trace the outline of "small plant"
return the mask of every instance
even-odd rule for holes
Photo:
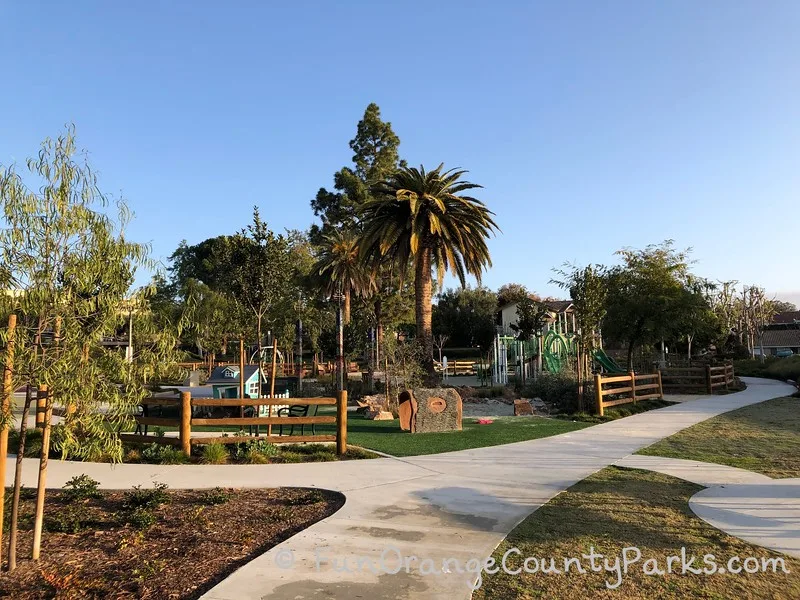
[[[238,459],[245,464],[266,464],[270,462],[270,458],[256,449],[252,448],[246,448],[239,454]]]
[[[176,448],[168,446],[165,446],[161,454],[160,464],[169,465],[184,464],[188,462],[188,456],[182,451]]]
[[[161,438],[165,437],[165,432],[163,428],[158,426],[153,429],[155,436]]]
[[[228,451],[224,445],[217,443],[212,443],[204,446],[202,450],[201,461],[206,464],[223,464],[227,462],[229,457]]]
[[[55,533],[77,534],[88,526],[90,522],[84,518],[85,514],[84,510],[76,505],[69,505],[55,513],[45,516],[44,523],[45,529],[50,532]]]
[[[127,512],[125,516],[126,522],[139,531],[143,531],[148,529],[157,522],[157,518],[152,509],[143,506],[139,506]]]
[[[181,451],[171,446],[157,443],[152,443],[144,448],[141,453],[141,457],[146,461],[150,463],[163,464],[183,464],[188,462],[188,457]]]
[[[156,483],[152,489],[142,489],[141,485],[133,486],[132,490],[126,492],[123,506],[127,509],[131,510],[141,507],[152,509],[164,504],[168,504],[171,499],[167,491],[168,485],[164,483]]]
[[[138,463],[142,461],[142,454],[139,449],[135,448],[129,448],[126,452],[123,458],[123,463]]]
[[[72,477],[64,486],[62,494],[62,499],[67,502],[78,502],[101,497],[99,489],[99,482],[93,479],[85,473],[77,476]]]
[[[218,505],[227,503],[231,498],[231,494],[227,491],[220,487],[216,487],[205,492],[200,498],[200,503],[204,505]]]
[[[144,559],[141,564],[141,567],[135,568],[132,571],[132,575],[139,581],[143,581],[159,574],[166,566],[166,561],[158,559],[150,561],[151,560]]]

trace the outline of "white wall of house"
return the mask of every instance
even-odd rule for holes
[[[517,303],[511,303],[513,304],[508,304],[502,307],[500,311],[501,315],[501,326],[504,334],[512,334],[511,325],[516,325],[519,319],[517,309]]]

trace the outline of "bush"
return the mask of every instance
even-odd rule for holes
[[[219,487],[216,487],[211,490],[206,491],[200,498],[200,503],[204,505],[217,505],[226,503],[231,499],[231,494],[225,490]]]
[[[125,517],[126,522],[136,529],[142,531],[148,529],[157,522],[157,518],[152,510],[143,506],[141,506],[128,511]]]
[[[123,506],[127,509],[145,508],[152,509],[164,504],[168,504],[171,499],[167,491],[169,485],[162,483],[155,483],[154,488],[150,489],[142,489],[140,485],[135,486],[129,491],[125,493],[124,502]]]
[[[751,359],[734,361],[734,371],[737,376],[745,376],[771,378],[774,379],[800,381],[800,356],[795,356],[784,358],[766,358],[763,362],[758,359]]]
[[[215,443],[208,444],[203,446],[201,456],[201,461],[206,464],[223,464],[228,461],[229,455],[227,448],[223,444]]]
[[[76,505],[68,505],[55,513],[46,515],[44,519],[44,528],[48,531],[54,533],[59,533],[76,534],[88,527],[91,522],[85,518],[85,511],[80,507]]]
[[[188,457],[180,450],[172,446],[157,443],[153,443],[143,448],[141,452],[141,458],[147,462],[158,464],[183,464],[188,462]]]
[[[65,501],[72,502],[76,502],[101,497],[99,490],[99,482],[93,479],[86,474],[82,474],[71,478],[65,485],[62,493],[62,497]]]
[[[540,398],[557,412],[575,412],[579,410],[578,381],[572,373],[543,373],[539,378],[533,381],[522,390],[521,395],[530,398]],[[584,404],[588,406],[592,402],[594,385],[590,380],[584,383]]]

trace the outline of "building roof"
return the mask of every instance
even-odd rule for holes
[[[790,311],[776,314],[772,319],[772,323],[777,324],[793,324],[800,321],[800,311]]]
[[[548,308],[558,313],[565,312],[573,305],[572,301],[568,300],[546,300],[541,302]]]
[[[239,380],[239,367],[235,365],[218,366],[212,371],[211,375],[207,381],[207,384],[238,384]],[[245,381],[249,381],[258,371],[258,365],[245,365],[244,369],[245,377]]]
[[[800,329],[786,329],[782,330],[764,330],[762,339],[764,347],[776,348],[795,347],[800,347]]]

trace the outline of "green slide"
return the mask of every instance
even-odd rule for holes
[[[618,374],[627,373],[627,370],[623,368],[610,357],[600,348],[593,353],[593,359],[600,365],[601,365],[606,372],[614,374]]]

